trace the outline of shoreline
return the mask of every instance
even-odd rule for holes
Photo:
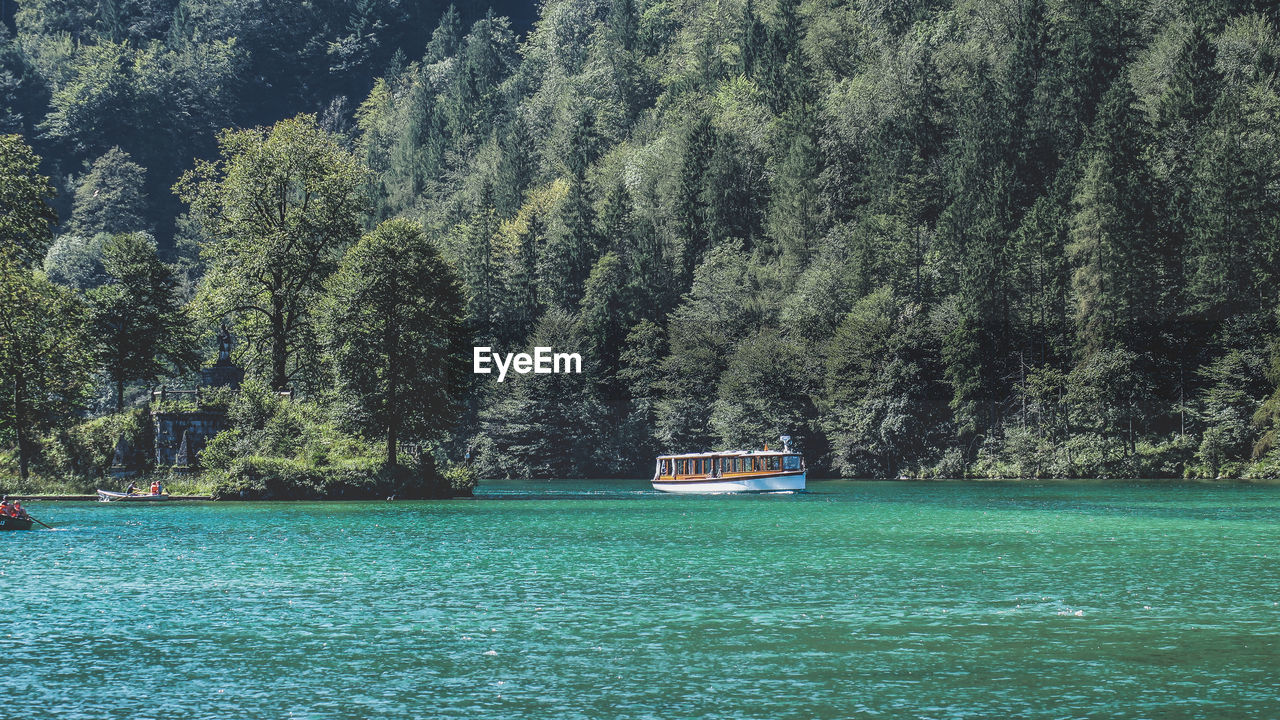
[[[32,495],[10,494],[9,498],[20,502],[65,501],[97,502],[100,498],[95,494],[91,495],[79,494],[48,494]],[[169,495],[169,501],[214,501],[211,495]]]
[[[969,483],[992,484],[1032,484],[1055,485],[1089,484],[1096,485],[1136,483],[1158,485],[1176,485],[1265,486],[1280,485],[1280,480],[1272,479],[1226,478],[927,478],[825,478],[811,480],[816,485],[833,482],[924,484],[948,484]],[[99,498],[96,493],[88,494],[79,491],[64,493],[9,493],[8,498],[24,502],[97,502]],[[238,502],[239,498],[215,499],[209,494],[170,495],[169,501],[202,502]],[[492,478],[488,482],[503,482],[522,481],[552,484],[580,480],[571,478],[551,479],[532,478],[518,479]],[[350,502],[350,498],[313,500],[319,502]],[[263,502],[292,502],[292,499],[263,500]],[[636,478],[636,482],[647,485],[648,479]],[[603,481],[616,482],[618,478],[602,478]],[[383,499],[373,498],[365,500],[387,501]]]

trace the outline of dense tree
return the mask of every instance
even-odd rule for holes
[[[77,182],[73,207],[68,229],[73,233],[88,236],[104,233],[110,234],[127,233],[146,229],[148,210],[145,194],[145,169],[131,161],[129,154],[115,147],[94,161],[85,175]]]
[[[85,311],[77,297],[29,270],[7,253],[0,253],[0,382],[5,389],[0,395],[0,429],[17,447],[20,479],[27,480],[36,449],[35,441],[42,433],[66,422],[81,405],[89,387],[89,374],[92,361],[86,350]]]
[[[608,458],[610,450],[600,442],[605,409],[594,391],[593,368],[589,355],[583,354],[583,374],[508,375],[501,387],[494,390],[494,400],[483,413],[481,448],[487,446],[486,471],[496,475],[512,477],[587,477]],[[539,321],[524,351],[530,353],[538,346],[554,348],[557,352],[582,354],[584,349],[575,340],[574,317],[569,313],[551,308]]]
[[[12,41],[0,32],[0,128],[23,131],[48,159],[39,171],[29,150],[16,175],[34,179],[33,224],[0,213],[0,237],[62,285],[84,289],[103,283],[99,230],[153,229],[163,255],[174,247],[204,309],[236,320],[252,369],[276,385],[332,386],[314,320],[322,285],[372,209],[370,223],[400,216],[422,225],[460,277],[469,340],[508,351],[550,341],[584,352],[586,376],[470,385],[451,450],[474,438],[481,467],[503,474],[636,473],[652,452],[758,442],[784,425],[803,440],[814,471],[898,476],[1279,473],[1280,371],[1277,317],[1280,225],[1276,14],[1255,3],[1156,3],[1151,0],[861,3],[800,2],[658,3],[633,0],[551,0],[535,5],[445,7],[439,0],[266,5],[238,0],[143,2],[39,0],[21,4]],[[50,187],[75,189],[68,228],[51,250]],[[218,148],[215,128],[255,126],[322,109],[325,118],[224,135]],[[192,213],[161,193],[195,157],[209,157],[180,186]]]
[[[210,267],[202,288],[203,301],[212,316],[232,316],[239,334],[249,345],[253,367],[262,371],[276,390],[286,389],[293,380],[306,381],[316,359],[314,327],[315,309],[322,287],[344,250],[359,237],[360,223],[367,204],[360,190],[367,177],[366,169],[331,136],[319,128],[313,116],[303,115],[268,128],[225,132],[220,136],[221,158],[216,162],[198,163],[196,169],[187,173],[176,188],[211,238],[203,253]]]
[[[178,297],[178,283],[172,270],[158,259],[153,238],[141,233],[117,234],[106,242],[102,251],[106,283],[87,292],[89,329],[96,359],[113,388],[116,410],[124,409],[126,384],[132,382],[153,383],[162,378],[187,372],[195,368],[200,359],[192,326],[192,319]]]
[[[52,228],[57,222],[57,217],[49,203],[55,192],[48,179],[39,173],[39,159],[19,135],[0,135],[0,209],[0,254],[10,261],[25,265],[31,265],[42,260],[52,240]]]
[[[813,434],[811,424],[816,415],[812,400],[813,388],[809,385],[805,371],[805,360],[801,349],[781,336],[776,330],[766,329],[739,343],[719,380],[717,395],[709,420],[722,448],[755,447],[778,440],[781,435],[794,436],[801,451],[819,450],[820,446]]]
[[[384,437],[388,465],[396,464],[398,442],[403,438],[437,441],[458,420],[464,388],[467,348],[463,331],[463,296],[458,279],[420,227],[410,221],[399,219],[385,222],[348,250],[336,274],[327,282],[323,332],[338,383],[338,393],[345,415],[359,428]]]
[[[70,234],[66,234],[58,237],[48,250],[43,263],[44,272],[49,280],[60,285],[84,291],[97,287],[107,280],[103,266],[103,248],[112,236],[100,234],[89,237]]]

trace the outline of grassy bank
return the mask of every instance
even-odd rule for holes
[[[0,494],[19,495],[85,495],[95,493],[97,489],[122,490],[128,485],[129,479],[56,477],[32,475],[26,482],[15,476],[0,478]],[[211,495],[216,479],[206,474],[186,474],[154,473],[132,478],[137,486],[145,490],[154,479],[159,479],[171,495]]]

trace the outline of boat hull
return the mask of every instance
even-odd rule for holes
[[[21,518],[5,517],[0,519],[0,531],[32,530],[33,522],[30,518]]]
[[[724,493],[792,492],[805,490],[807,472],[750,477],[710,478],[693,478],[677,480],[653,480],[652,485],[655,490],[671,493],[705,494]]]
[[[97,491],[100,502],[149,502],[166,501],[170,499],[169,495],[136,494],[132,495],[116,492],[107,491],[98,489]]]

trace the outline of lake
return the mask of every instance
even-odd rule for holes
[[[670,496],[651,493],[644,481],[485,482],[473,500],[385,503],[175,503],[153,506],[35,502],[29,509],[58,530],[0,535],[0,695],[11,710],[14,697],[31,717],[82,718],[913,718],[1280,718],[1280,487],[1151,483],[964,483],[814,482],[807,494],[772,496]]]

